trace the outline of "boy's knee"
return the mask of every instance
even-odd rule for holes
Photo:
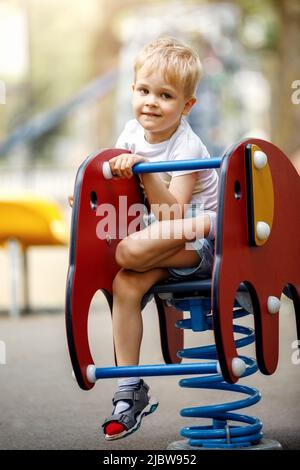
[[[119,266],[126,269],[133,269],[136,267],[137,259],[137,251],[132,241],[127,239],[126,240],[122,240],[118,245],[116,249],[115,256],[116,261]]]
[[[117,274],[114,279],[112,285],[113,295],[117,295],[121,297],[125,297],[131,296],[129,297],[137,296],[137,297],[141,295],[141,284],[137,280],[133,273],[129,273],[125,271],[121,270]]]

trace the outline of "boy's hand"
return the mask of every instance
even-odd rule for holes
[[[69,195],[68,198],[68,202],[70,207],[72,208],[73,206],[74,199],[73,195]]]
[[[132,166],[140,162],[148,162],[148,159],[139,155],[133,154],[129,154],[121,154],[109,160],[110,168],[113,175],[113,179],[118,179],[131,178],[133,175],[132,170]]]

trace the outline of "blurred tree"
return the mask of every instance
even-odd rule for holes
[[[105,8],[103,8],[104,4],[100,4],[102,20],[102,26],[93,36],[93,42],[92,53],[95,75],[100,75],[109,69],[118,67],[119,55],[119,51],[122,44],[120,40],[120,35],[118,30],[121,26],[119,19],[125,16],[130,11],[140,8],[141,4],[140,0],[115,0],[105,2]],[[115,102],[113,95],[109,94],[100,103],[97,110],[97,126],[98,141],[107,143],[114,146],[112,129],[114,129],[115,113],[118,112],[112,104],[112,97]],[[143,4],[164,3],[169,0],[144,0]]]
[[[296,80],[300,80],[300,0],[273,0],[274,7],[281,21],[280,38],[278,46],[278,74],[274,79],[274,83],[277,88],[276,102],[272,103],[274,107],[273,118],[273,141],[289,155],[292,156],[296,151],[300,149],[300,104],[292,103],[292,94],[295,90],[292,89],[292,83]]]
[[[267,0],[263,2],[256,0],[234,0],[240,6],[244,19],[252,15],[256,15],[256,19],[269,20],[269,26],[263,48],[257,50],[256,54],[261,54],[261,65],[271,85],[272,95],[270,112],[271,126],[271,137],[273,142],[291,156],[300,148],[300,105],[292,103],[292,83],[296,80],[300,80],[300,0]]]

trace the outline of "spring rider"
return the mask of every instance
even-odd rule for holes
[[[283,152],[270,143],[259,139],[248,139],[233,146],[220,158],[151,163],[138,163],[133,168],[134,173],[169,171],[188,169],[220,168],[216,245],[212,279],[189,278],[183,281],[168,280],[153,286],[149,292],[154,295],[159,319],[161,343],[165,364],[159,364],[124,367],[96,367],[90,352],[87,330],[89,306],[95,292],[100,288],[112,309],[112,282],[119,269],[114,256],[119,240],[128,234],[127,230],[134,217],[127,215],[127,226],[124,226],[124,212],[120,206],[120,198],[126,194],[128,207],[143,201],[137,178],[117,180],[110,179],[108,160],[125,150],[108,149],[87,158],[79,168],[75,184],[71,231],[70,262],[67,280],[66,303],[66,324],[69,350],[75,376],[82,390],[90,390],[98,379],[135,376],[192,375],[179,381],[180,387],[214,389],[242,393],[248,397],[232,402],[181,409],[181,416],[212,419],[210,426],[191,426],[181,429],[181,435],[186,439],[170,444],[169,449],[242,448],[253,449],[280,449],[280,443],[263,438],[261,421],[255,417],[233,412],[256,403],[260,400],[259,390],[235,383],[241,378],[255,373],[258,369],[267,376],[275,372],[278,360],[279,319],[280,299],[283,288],[292,299],[295,309],[298,339],[300,332],[300,265],[296,254],[300,231],[300,182],[298,174]],[[100,204],[111,204],[115,207],[117,226],[114,233],[108,233],[105,239],[97,238],[98,210]],[[190,329],[197,332],[213,329],[215,344],[184,349],[183,329]],[[252,308],[246,310],[235,302],[236,293],[247,290],[252,302]],[[252,328],[239,325],[233,321],[247,315],[254,315],[255,334]],[[238,353],[237,349],[255,342],[256,359]],[[189,312],[189,318],[183,318],[183,311]],[[182,357],[194,361],[181,363]],[[238,340],[234,338],[234,333],[242,335]],[[292,230],[286,230],[293,223]]]

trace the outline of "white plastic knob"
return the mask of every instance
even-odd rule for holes
[[[172,299],[173,297],[172,293],[160,293],[156,294],[159,295],[157,296],[163,300],[165,300]]]
[[[232,361],[232,371],[236,378],[237,377],[241,377],[244,373],[246,369],[246,365],[244,361],[241,359],[237,357],[234,357]]]
[[[269,237],[270,233],[270,227],[267,223],[263,221],[259,221],[256,225],[256,233],[259,240],[265,240]]]
[[[105,179],[110,179],[114,176],[113,175],[111,171],[110,166],[108,161],[107,161],[103,163],[102,170],[103,175]]]
[[[276,314],[278,313],[280,309],[281,303],[280,299],[274,296],[269,296],[267,302],[267,307],[270,314]]]
[[[256,151],[255,150],[253,159],[255,168],[257,169],[261,169],[265,167],[268,161],[267,156],[264,152],[260,151]]]
[[[72,379],[76,381],[76,377],[73,369],[72,371]]]
[[[86,372],[87,380],[91,383],[95,383],[96,381],[96,369],[95,365],[88,365],[87,368]]]

